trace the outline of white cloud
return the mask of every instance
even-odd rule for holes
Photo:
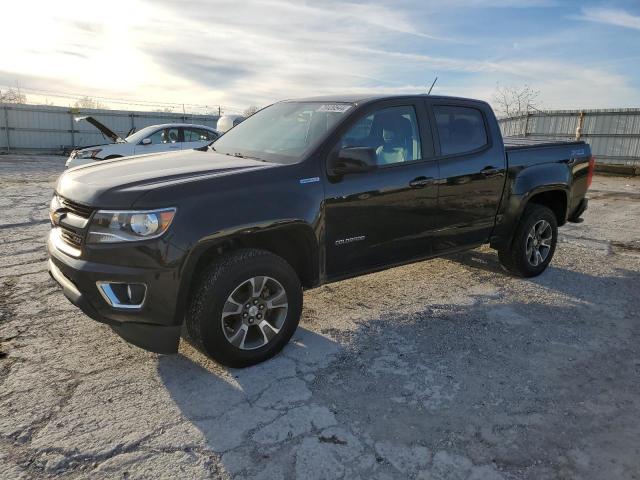
[[[503,57],[489,58],[473,45],[460,48],[460,40],[435,21],[442,16],[424,15],[424,9],[445,8],[442,2],[428,1],[411,5],[405,2],[358,3],[335,0],[309,3],[283,0],[218,0],[214,2],[205,0],[114,0],[108,9],[96,3],[79,0],[62,0],[58,3],[40,0],[27,9],[10,2],[7,26],[0,30],[0,43],[14,47],[3,51],[0,79],[22,78],[25,87],[56,89],[97,96],[210,105],[220,104],[243,109],[250,104],[264,105],[279,99],[344,92],[395,93],[424,92],[436,74],[440,77],[435,93],[465,95],[489,100],[496,83],[511,84],[528,83],[542,91],[546,108],[621,106],[640,102],[640,93],[630,85],[630,79],[594,61],[595,68],[578,60],[562,62],[550,59],[544,54],[551,44],[523,38],[517,50],[502,47]],[[451,0],[458,6],[478,7],[548,6],[553,2],[541,0]],[[500,38],[482,38],[487,45],[503,46]],[[575,31],[569,33],[564,41],[573,41]],[[584,10],[583,15],[593,15],[593,10]]]
[[[640,30],[640,16],[634,15],[624,10],[608,8],[583,8],[582,13],[578,18],[589,21],[633,29]]]

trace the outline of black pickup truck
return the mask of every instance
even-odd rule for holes
[[[303,290],[341,279],[487,244],[497,250],[501,264],[510,273],[526,277],[541,274],[554,256],[559,225],[580,221],[595,165],[588,145],[582,142],[536,143],[522,139],[506,146],[489,104],[469,99],[416,95],[408,96],[315,98],[280,102],[263,109],[203,149],[133,157],[70,169],[59,178],[50,209],[52,229],[48,243],[50,275],[61,285],[65,295],[90,317],[108,324],[127,341],[146,349],[166,354],[177,351],[183,323],[194,343],[215,359],[229,366],[247,366],[264,360],[281,350],[296,329],[301,315]]]

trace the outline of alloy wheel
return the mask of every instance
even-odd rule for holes
[[[543,263],[548,257],[551,250],[553,234],[553,231],[550,223],[545,220],[540,220],[533,225],[528,234],[526,240],[526,257],[530,265],[536,267]]]
[[[253,350],[267,345],[280,331],[286,319],[288,308],[288,302],[286,292],[282,284],[272,277],[264,276],[257,276],[248,279],[236,287],[226,300],[221,317],[223,331],[227,340],[236,347],[242,350]]]

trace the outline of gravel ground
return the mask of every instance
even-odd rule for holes
[[[281,355],[259,366],[237,371],[218,366],[183,341],[178,355],[160,356],[129,346],[108,328],[87,318],[65,299],[46,273],[47,208],[55,178],[61,172],[64,158],[0,156],[0,255],[0,413],[0,478],[42,478],[63,475],[69,478],[240,478],[453,479],[640,478],[640,178],[596,177],[584,223],[561,228],[559,247],[551,267],[540,277],[526,281],[502,274],[493,251],[486,248],[353,279],[307,292],[301,326]]]

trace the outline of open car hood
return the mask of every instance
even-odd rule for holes
[[[100,122],[92,116],[81,116],[79,117],[75,117],[75,121],[78,122],[82,120],[85,120],[94,126],[104,135],[115,143],[125,143],[125,140],[123,139],[116,133]]]

